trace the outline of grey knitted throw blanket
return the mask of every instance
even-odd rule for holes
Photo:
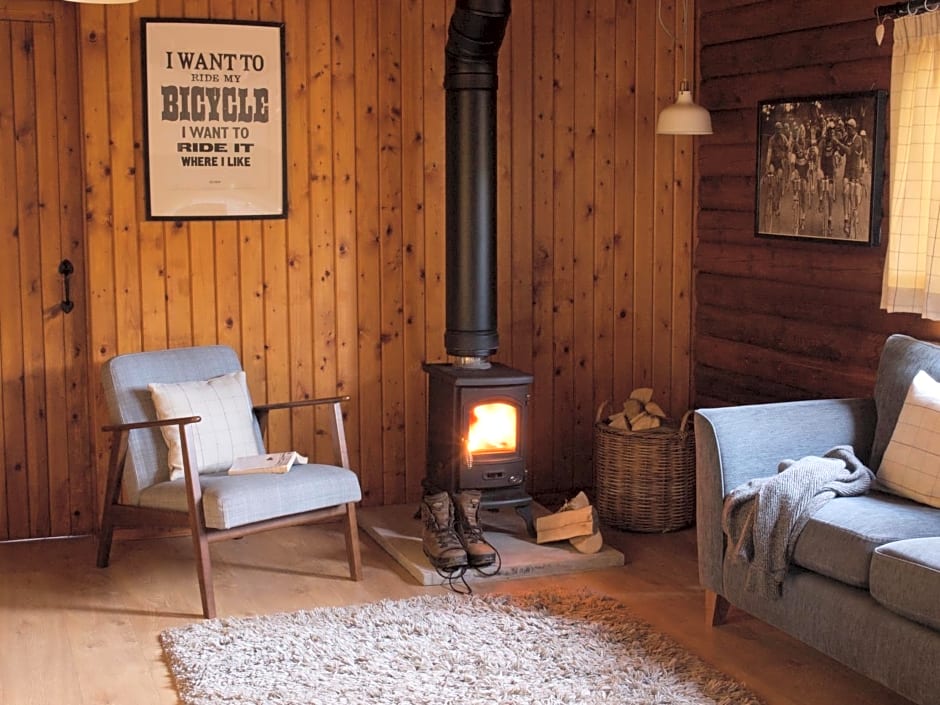
[[[782,596],[782,586],[797,538],[811,516],[834,497],[866,494],[874,479],[874,473],[855,456],[852,446],[836,446],[820,457],[809,456],[796,460],[783,460],[778,467],[778,474],[752,480],[732,491],[723,502],[722,528],[727,537],[727,559],[747,564],[746,589],[775,600]]]

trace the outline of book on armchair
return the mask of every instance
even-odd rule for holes
[[[309,460],[295,451],[270,453],[236,458],[228,470],[228,474],[235,475],[267,473],[280,474],[287,473],[294,464],[306,464]]]

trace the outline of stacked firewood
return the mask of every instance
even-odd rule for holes
[[[628,399],[624,402],[622,411],[616,412],[608,416],[606,420],[610,427],[628,431],[640,431],[658,428],[666,417],[665,413],[659,405],[652,401],[653,392],[652,388],[637,388],[631,392]]]

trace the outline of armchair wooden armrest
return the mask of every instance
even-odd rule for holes
[[[340,403],[350,400],[350,395],[341,396],[308,399],[285,402],[280,402],[256,405],[253,408],[262,432],[266,436],[268,413],[273,410],[292,409],[322,405],[332,405],[332,435],[334,446],[334,452],[341,466],[348,469],[350,467],[348,450]]]
[[[107,432],[119,432],[128,431],[136,429],[158,427],[172,425],[184,426],[192,423],[196,423],[202,420],[200,416],[191,416],[168,419],[151,421],[135,422],[120,424],[106,425],[102,427],[102,431]]]

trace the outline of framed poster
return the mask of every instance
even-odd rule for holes
[[[755,224],[756,235],[868,245],[877,245],[880,238],[884,164],[886,91],[875,91],[761,101],[758,106]]]
[[[284,24],[264,22],[142,18],[144,163],[147,219],[160,220],[286,218],[286,132],[284,103]]]

